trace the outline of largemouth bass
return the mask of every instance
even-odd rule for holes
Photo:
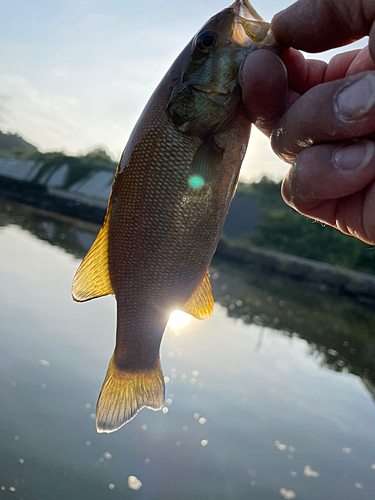
[[[236,186],[249,138],[250,126],[241,109],[240,67],[249,52],[260,47],[278,50],[267,23],[262,20],[247,0],[237,0],[234,4],[212,17],[185,47],[151,97],[136,125],[121,158],[116,174],[104,223],[94,243],[78,269],[73,282],[72,295],[76,301],[85,301],[108,294],[115,294],[117,302],[117,322],[116,345],[97,404],[96,423],[98,432],[112,432],[131,420],[142,407],[158,410],[164,405],[164,380],[159,357],[160,344],[170,313],[177,308],[199,319],[206,319],[211,315],[213,307],[208,271]]]

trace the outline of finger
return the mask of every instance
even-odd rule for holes
[[[324,78],[324,82],[328,82],[343,78],[359,72],[360,71],[349,73],[349,69],[354,62],[356,58],[360,53],[361,49],[349,51],[339,54],[335,55],[329,62],[325,74]],[[361,70],[364,71],[375,69],[371,67]]]
[[[301,52],[292,48],[286,51],[281,57],[288,74],[288,82],[289,88],[301,94],[318,84],[333,81],[365,71],[375,70],[375,64],[369,53],[369,47],[362,49],[358,49],[338,54],[331,59],[328,64],[324,61],[309,59],[305,59]]]
[[[375,208],[375,145],[373,141],[361,141],[363,142],[335,145],[330,144],[315,146],[306,150],[299,154],[283,182],[282,195],[285,201],[299,212],[324,222],[346,233],[357,237],[368,243],[375,243],[375,222],[373,216]]]
[[[242,100],[246,116],[252,122],[263,132],[269,136],[273,128],[285,110],[288,102],[287,95],[287,76],[285,67],[280,59],[274,54],[267,50],[257,50],[250,54],[245,61],[242,70],[240,78],[242,89]]]
[[[296,103],[288,109],[277,124],[271,136],[271,143],[276,154],[286,162],[292,162],[295,156],[304,149],[315,144],[346,140],[370,135],[375,132],[375,72],[370,71],[341,80],[331,82],[316,86],[303,95]]]
[[[369,34],[375,18],[375,2],[371,0],[314,0],[299,0],[287,9],[277,14],[271,22],[271,27],[277,39],[289,46],[309,52],[320,52],[335,47],[344,45]]]
[[[313,59],[306,60],[302,53],[296,50],[291,48],[282,55],[281,57],[287,70],[288,76],[288,82],[289,88],[300,94],[304,93],[312,87],[323,82],[325,73],[327,66],[326,62],[319,60],[311,60]]]
[[[353,60],[348,68],[345,76],[350,76],[362,72],[366,71],[375,70],[375,63],[371,57],[369,53],[369,48],[368,46],[357,52],[359,53],[356,56]]]

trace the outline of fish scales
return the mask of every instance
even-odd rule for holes
[[[113,185],[105,221],[99,235],[80,266],[74,279],[72,292],[75,300],[82,301],[113,293],[117,301],[116,345],[98,401],[96,423],[98,432],[112,432],[131,420],[142,407],[160,409],[164,403],[164,380],[159,357],[160,344],[170,313],[175,309],[183,310],[199,319],[208,318],[212,314],[213,301],[209,282],[208,267],[214,254],[236,185],[250,134],[250,125],[241,108],[241,91],[238,77],[242,62],[250,51],[262,46],[278,51],[267,24],[256,13],[247,0],[237,0],[234,4],[209,20],[182,52],[151,97],[133,131],[120,161]]]

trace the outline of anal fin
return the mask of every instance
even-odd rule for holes
[[[109,224],[111,208],[110,202],[103,225],[96,239],[78,269],[73,280],[72,293],[74,300],[81,302],[93,299],[94,298],[114,293],[111,285],[108,266],[108,242]]]
[[[213,300],[209,278],[209,273],[208,270],[203,279],[196,288],[183,308],[183,311],[189,314],[197,319],[207,319],[212,315],[214,301]]]
[[[109,433],[117,430],[133,418],[144,407],[156,410],[160,410],[164,404],[164,380],[159,357],[154,368],[128,371],[119,369],[116,365],[113,356],[110,362],[104,383],[98,400],[96,414],[96,428],[99,433]]]

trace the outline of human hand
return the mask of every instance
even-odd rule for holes
[[[326,223],[371,244],[375,244],[375,36],[375,2],[371,0],[300,0],[272,19],[271,27],[277,39],[291,48],[280,59],[274,54],[266,50],[258,50],[249,55],[243,67],[242,76],[243,103],[248,118],[271,139],[272,146],[277,155],[292,166],[284,180],[282,188],[282,196],[287,203],[301,213]],[[318,52],[347,44],[366,35],[370,35],[368,46],[361,50],[350,51],[336,56],[327,64],[323,61],[306,60],[297,49],[312,52]]]

